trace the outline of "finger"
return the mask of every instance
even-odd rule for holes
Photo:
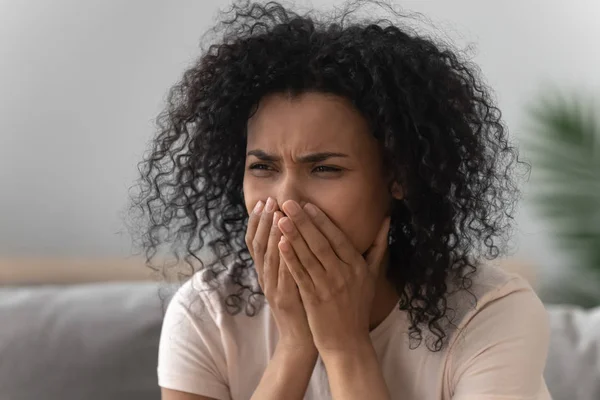
[[[251,245],[254,262],[259,278],[259,283],[263,280],[264,264],[264,258],[267,247],[269,233],[271,227],[274,208],[273,201],[270,197],[260,216],[260,220],[254,236],[251,241]]]
[[[333,250],[341,260],[348,264],[353,265],[358,263],[363,260],[361,255],[347,237],[329,218],[325,213],[313,204],[305,204],[304,209],[320,232],[326,237]]]
[[[254,209],[250,213],[245,237],[245,241],[248,249],[252,257],[254,257],[252,246],[252,241],[254,238],[260,220],[260,216],[264,208],[264,202],[258,201],[255,205]]]
[[[339,265],[341,261],[333,250],[327,238],[324,236],[304,210],[294,201],[288,201],[283,204],[284,211],[291,217],[294,225],[310,251],[318,260],[328,274],[337,274],[340,270]],[[304,263],[301,253],[299,253],[300,261]]]
[[[269,235],[263,270],[263,277],[265,286],[264,290],[267,291],[275,290],[278,285],[278,274],[280,262],[278,243],[282,235],[277,225],[278,220],[281,216],[281,212],[277,211],[274,214],[270,230]]]
[[[365,260],[370,270],[377,276],[378,276],[382,263],[386,251],[388,246],[388,236],[390,225],[390,217],[386,217],[383,222],[381,227],[372,245],[367,251],[365,255]]]
[[[298,261],[300,263],[310,276],[315,286],[317,286],[319,290],[323,289],[327,289],[326,272],[323,266],[307,245],[304,239],[297,229],[292,221],[289,217],[283,217],[278,224],[286,240],[291,246]]]
[[[278,290],[300,301],[300,295],[298,287],[286,264],[283,256],[278,248],[280,254],[279,259],[280,260],[278,272]]]
[[[289,271],[297,285],[300,293],[303,299],[315,291],[315,287],[312,279],[297,257],[294,250],[285,237],[282,237],[278,246],[281,252],[281,254]]]

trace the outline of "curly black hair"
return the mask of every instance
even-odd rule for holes
[[[499,109],[495,106],[491,90],[484,84],[477,67],[450,44],[416,32],[413,28],[385,19],[350,19],[366,2],[380,6],[398,17],[407,17],[382,1],[351,1],[333,14],[297,13],[277,2],[259,3],[238,0],[226,13],[211,32],[220,36],[183,75],[169,93],[167,108],[157,117],[158,132],[139,167],[138,193],[132,197],[131,209],[143,224],[137,228],[149,267],[163,245],[169,243],[178,263],[185,260],[186,270],[178,272],[183,280],[204,269],[206,282],[217,284],[223,276],[236,289],[223,298],[229,312],[255,315],[257,300],[264,296],[256,282],[256,274],[244,239],[248,218],[242,188],[244,172],[247,122],[263,96],[277,92],[294,96],[310,90],[347,97],[368,121],[372,134],[381,142],[386,164],[405,193],[404,200],[394,200],[390,233],[390,263],[386,273],[400,295],[400,308],[407,311],[411,321],[410,336],[420,346],[424,327],[436,337],[427,347],[433,352],[442,349],[447,334],[441,321],[448,311],[448,282],[456,282],[461,290],[469,290],[472,275],[484,259],[496,259],[505,249],[519,193],[515,179],[517,166],[521,165],[516,148],[511,145]],[[209,261],[199,254],[207,250],[215,257]]]

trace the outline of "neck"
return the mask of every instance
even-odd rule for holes
[[[389,251],[387,251],[383,261],[383,265],[379,269],[380,273],[376,280],[375,293],[371,308],[370,325],[369,327],[371,331],[376,328],[390,313],[396,306],[399,300],[399,297],[393,284],[387,279],[386,274],[387,265],[389,262]]]

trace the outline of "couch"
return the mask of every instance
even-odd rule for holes
[[[156,356],[163,312],[163,299],[168,299],[170,291],[160,291],[165,286],[150,282],[109,282],[63,285],[15,286],[0,288],[0,400],[152,400],[161,398],[156,381]],[[600,400],[600,309],[587,310],[566,306],[547,306],[552,327],[551,346],[545,376],[554,400]]]

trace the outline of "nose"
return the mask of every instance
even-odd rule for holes
[[[279,209],[281,210],[284,203],[289,200],[292,200],[296,202],[302,207],[308,202],[306,192],[305,194],[304,186],[300,180],[288,173],[284,178],[281,179],[276,188],[274,195]]]

